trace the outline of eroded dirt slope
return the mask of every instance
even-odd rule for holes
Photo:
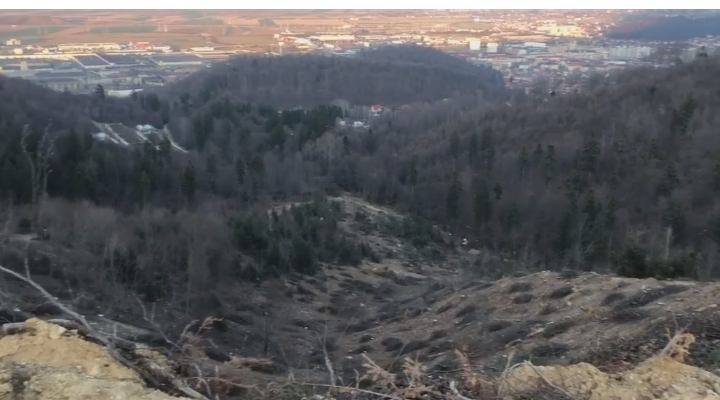
[[[0,340],[0,400],[91,400],[102,399],[125,400],[176,400],[180,399],[156,390],[147,389],[142,380],[135,372],[119,364],[105,348],[79,338],[75,332],[37,319],[26,320],[28,331],[21,334],[4,336]]]
[[[289,375],[301,381],[328,382],[326,356],[343,382],[350,383],[363,371],[363,354],[389,370],[398,371],[405,357],[416,358],[428,366],[430,374],[438,379],[458,373],[454,350],[460,349],[490,378],[498,378],[509,364],[530,360],[536,366],[560,367],[584,363],[572,367],[608,382],[637,366],[633,376],[644,376],[642,368],[667,361],[647,361],[660,351],[676,331],[684,329],[696,336],[685,364],[661,364],[674,371],[671,379],[709,376],[685,366],[697,366],[711,372],[720,367],[720,285],[683,281],[641,280],[579,272],[542,272],[490,281],[465,267],[474,256],[465,249],[447,253],[444,247],[449,235],[441,234],[419,247],[415,237],[399,235],[387,227],[404,218],[390,210],[352,198],[341,198],[348,216],[342,227],[359,236],[384,257],[380,263],[364,262],[359,266],[324,266],[317,276],[292,275],[258,284],[240,284],[233,290],[222,294],[222,319],[207,336],[206,357],[222,363],[236,354],[249,357],[270,356],[279,368],[243,376],[245,383],[262,387],[271,382],[285,382]],[[162,338],[142,316],[134,302],[123,312],[107,313],[93,304],[100,303],[99,296],[88,302],[78,300],[78,290],[67,295],[65,282],[37,273],[32,277],[67,304],[83,312],[98,329],[134,341],[158,344]],[[21,291],[17,304],[28,304],[25,316],[43,302],[33,289],[16,284],[5,291]],[[27,348],[25,353],[10,353],[2,360],[33,359],[39,356]],[[569,369],[547,369],[549,375],[563,376]],[[60,350],[47,360],[66,358]],[[123,385],[134,385],[137,380],[122,378]],[[18,314],[8,312],[2,316],[18,318]],[[707,388],[698,384],[699,393]],[[86,299],[94,294],[81,293]],[[53,315],[52,309],[43,312]]]

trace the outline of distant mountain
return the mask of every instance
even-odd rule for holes
[[[0,25],[17,25],[24,26],[57,25],[65,25],[69,22],[63,18],[38,15],[0,15]]]
[[[665,17],[641,20],[629,21],[619,26],[607,34],[608,38],[633,40],[666,41],[678,41],[707,36],[708,35],[720,35],[720,16],[714,16],[702,18],[689,18],[685,16],[676,16],[672,17]]]

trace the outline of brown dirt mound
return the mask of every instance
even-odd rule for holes
[[[145,388],[141,378],[133,371],[119,364],[105,348],[81,339],[75,332],[37,319],[26,320],[27,332],[16,335],[9,335],[0,339],[0,399],[74,400],[108,398],[119,400],[165,400],[178,399],[162,392]]]
[[[689,400],[707,400],[720,398],[720,377],[701,369],[683,364],[668,357],[659,357],[642,362],[632,370],[617,374],[609,375],[602,372],[592,365],[584,363],[563,367],[552,366],[542,367],[522,366],[511,371],[508,375],[505,383],[512,391],[529,393],[548,390],[548,382],[560,388],[575,399],[599,400],[629,400],[646,399]]]

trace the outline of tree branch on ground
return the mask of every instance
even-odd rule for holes
[[[130,361],[119,352],[112,338],[101,333],[91,326],[83,315],[77,313],[66,306],[59,301],[31,278],[27,258],[24,263],[25,267],[25,276],[0,265],[0,271],[7,274],[28,284],[42,294],[46,299],[65,313],[77,321],[87,332],[90,337],[104,345],[112,356],[121,364],[130,369],[136,372],[147,381],[158,388],[164,386],[156,378],[139,366]],[[177,378],[169,374],[150,360],[147,360],[148,366],[165,380],[170,382],[175,390],[180,393],[193,399],[200,400],[210,400],[209,398],[199,393],[186,385]],[[20,329],[16,326],[11,329]]]

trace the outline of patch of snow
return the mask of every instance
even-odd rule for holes
[[[105,133],[103,132],[100,132],[93,134],[93,137],[98,140],[103,141],[108,141],[108,140],[116,144],[120,144],[119,142]]]
[[[107,130],[118,142],[127,147],[130,147],[130,144],[126,141],[107,124],[103,124]]]
[[[141,142],[144,142],[149,140],[146,135],[150,133],[151,132],[144,132],[140,130],[134,130],[133,132],[140,138]]]
[[[188,153],[188,151],[179,146],[174,140],[166,124],[163,128],[163,133],[165,136],[170,142],[172,147],[179,151],[183,152],[184,153]]]

